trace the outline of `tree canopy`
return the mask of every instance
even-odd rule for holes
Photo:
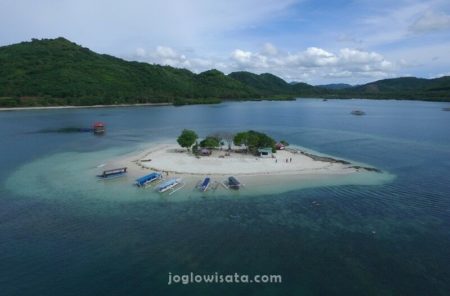
[[[196,141],[198,138],[198,137],[194,130],[193,132],[192,130],[184,129],[181,134],[177,139],[178,144],[182,147],[189,149]]]
[[[220,141],[221,139],[217,137],[211,136],[209,136],[200,142],[200,147],[205,148],[215,148],[220,146]]]
[[[245,145],[251,153],[256,153],[259,148],[272,148],[273,151],[275,151],[275,144],[276,144],[275,140],[263,133],[258,132],[251,130],[248,131],[237,133],[233,140],[236,145]]]

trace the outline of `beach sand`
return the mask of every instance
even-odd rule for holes
[[[243,153],[232,152],[228,154],[225,150],[213,151],[211,155],[196,157],[191,153],[175,144],[156,144],[142,151],[123,156],[108,163],[107,168],[122,167],[128,167],[128,172],[131,177],[138,177],[154,171],[164,172],[167,177],[179,176],[191,180],[199,180],[208,175],[216,180],[224,180],[229,176],[234,176],[240,179],[244,178],[248,182],[263,183],[270,180],[278,180],[281,176],[286,180],[307,180],[325,178],[335,176],[356,174],[362,170],[351,165],[338,162],[314,160],[309,154],[298,149],[293,149],[277,151],[272,157],[263,158]]]
[[[248,175],[259,176],[257,175],[292,174],[348,173],[356,170],[340,163],[333,163],[322,161],[317,161],[303,154],[284,150],[277,151],[272,157],[260,157],[249,154],[232,152],[227,154],[226,150],[218,151],[213,151],[210,156],[201,156],[197,157],[176,145],[165,144],[167,145],[158,145],[135,159],[136,165],[155,171],[166,171],[173,174],[192,175],[236,175],[234,176]]]

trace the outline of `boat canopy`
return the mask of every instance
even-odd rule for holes
[[[157,172],[153,172],[153,173],[146,175],[137,179],[136,180],[136,185],[141,186],[143,186],[148,183],[153,181],[153,180],[157,179],[161,177],[161,173]]]
[[[232,176],[228,178],[229,184],[231,186],[240,186],[240,182],[234,177]]]
[[[201,185],[203,187],[209,184],[210,180],[210,178],[208,177],[206,177]]]
[[[179,179],[177,178],[172,178],[160,184],[156,187],[156,191],[157,190],[161,191],[168,187],[170,187],[178,183],[179,181]]]
[[[204,191],[206,190],[209,184],[211,179],[209,178],[211,177],[206,177],[200,186],[200,189]]]

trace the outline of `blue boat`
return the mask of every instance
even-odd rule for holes
[[[153,173],[146,175],[137,179],[136,178],[135,184],[139,187],[144,187],[154,181],[162,178],[162,177],[161,173],[157,172],[153,172]]]
[[[211,180],[211,178],[207,177],[203,180],[203,181],[198,187],[200,191],[205,192],[208,188],[210,184]]]
[[[172,178],[162,183],[155,187],[155,188],[158,192],[162,193],[166,191],[171,189],[174,190],[170,193],[177,191],[172,189],[180,184],[181,184],[182,180],[181,178]],[[182,188],[178,188],[177,190],[180,189]]]
[[[240,188],[241,184],[235,177],[232,176],[228,178],[228,186],[229,188],[238,190]]]
[[[103,171],[103,173],[99,175],[96,176],[99,178],[105,180],[113,179],[125,176],[127,172],[127,167],[122,167],[124,168],[119,168],[108,170]]]

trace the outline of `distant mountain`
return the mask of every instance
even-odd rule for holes
[[[238,72],[231,72],[228,76],[242,83],[260,91],[263,93],[270,95],[284,93],[290,93],[291,91],[290,86],[287,82],[280,78],[274,75],[268,73],[258,74],[260,75],[249,72],[242,71]]]
[[[369,98],[384,98],[407,99],[430,99],[435,100],[450,101],[450,76],[439,77],[441,78],[429,79],[411,77],[405,77],[380,80],[343,90],[347,94],[355,94]]]
[[[270,73],[256,74],[244,71],[231,73],[227,75],[217,70],[211,70],[196,74],[188,70],[152,64],[126,61],[112,56],[97,53],[62,38],[36,40],[0,47],[0,106],[61,105],[83,105],[161,102],[192,103],[203,103],[216,102],[220,99],[244,99],[304,97],[331,97],[342,98],[351,97],[450,100],[450,77],[443,77],[435,79],[408,78],[387,79],[353,87],[343,87],[339,84],[317,87],[301,82],[288,83],[282,79]]]
[[[336,83],[334,84],[316,85],[316,87],[321,88],[333,90],[345,89],[350,88],[353,86],[349,84],[340,83]]]
[[[256,90],[266,96],[283,95],[306,96],[310,95],[314,95],[324,93],[322,90],[318,89],[311,85],[305,83],[297,82],[292,83],[288,83],[282,79],[270,73],[256,74],[249,72],[243,71],[238,72],[231,72],[228,76]]]
[[[178,69],[168,66],[152,65],[147,63],[131,62],[107,55],[98,54],[69,41],[63,38],[36,40],[8,46],[0,47],[0,97],[21,98],[20,102],[8,100],[8,102],[24,104],[36,102],[36,98],[41,98],[38,103],[78,105],[160,102],[170,102],[175,98],[245,98],[258,97],[262,94],[256,90],[233,79],[216,70],[207,71],[197,75],[185,69]]]

